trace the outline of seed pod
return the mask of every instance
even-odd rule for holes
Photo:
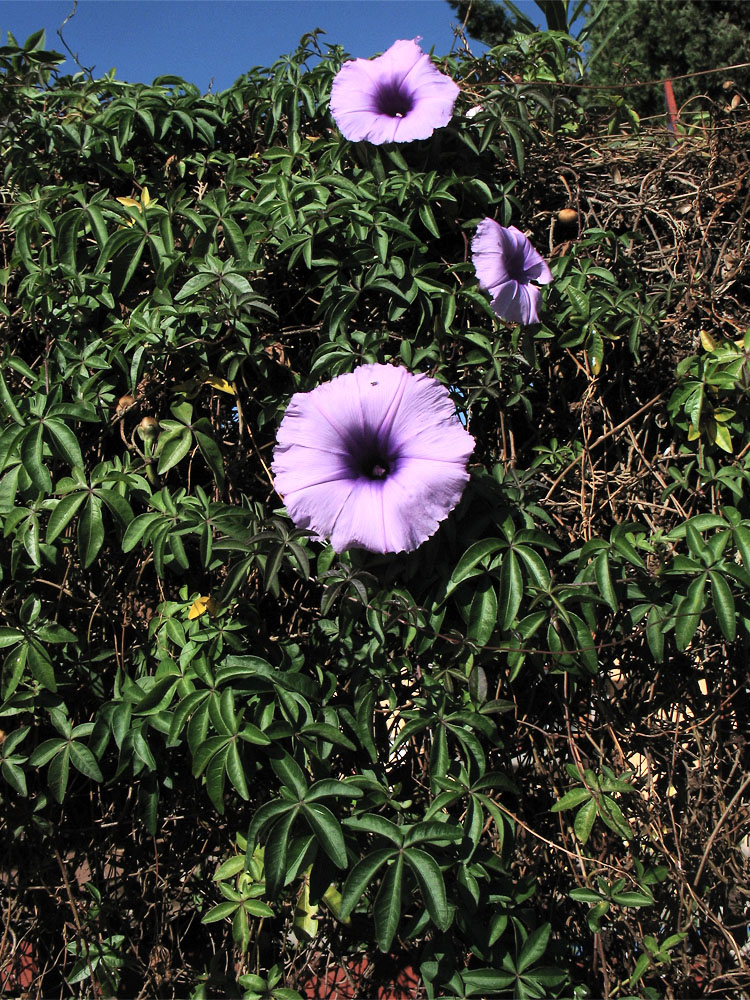
[[[143,441],[153,441],[157,436],[160,429],[158,420],[154,417],[144,417],[139,424],[137,428],[137,432]]]
[[[135,402],[134,396],[127,394],[119,398],[116,408],[116,414],[121,417],[127,409],[128,410]]]
[[[578,222],[578,212],[572,208],[569,207],[562,209],[557,213],[557,218],[561,225],[572,225]]]

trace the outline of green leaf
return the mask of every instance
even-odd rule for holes
[[[551,929],[550,924],[544,924],[531,933],[524,943],[516,961],[516,967],[519,973],[523,972],[542,957],[546,949]]]
[[[675,625],[675,634],[678,650],[684,651],[691,641],[698,627],[705,601],[704,593],[705,581],[708,574],[704,573],[690,584],[686,597],[677,600],[674,607]]]
[[[303,771],[292,757],[288,753],[282,756],[271,760],[271,765],[276,774],[300,799],[304,799],[308,789],[308,784]]]
[[[2,626],[0,629],[0,648],[8,647],[15,644],[24,638],[24,632],[19,629]]]
[[[481,581],[474,594],[471,605],[467,633],[467,637],[472,640],[480,646],[485,646],[491,638],[497,624],[498,610],[498,604],[497,595],[491,579],[487,577]]]
[[[595,577],[599,591],[602,596],[613,611],[617,611],[618,607],[618,601],[612,584],[608,556],[606,551],[601,551],[596,557],[594,561],[594,567]]]
[[[91,751],[86,746],[74,741],[69,744],[71,761],[79,772],[97,782],[101,782],[103,777],[97,762]]]
[[[730,587],[723,575],[712,570],[709,574],[711,583],[712,603],[722,632],[727,641],[732,642],[736,636],[736,612],[734,598]]]
[[[256,843],[256,839],[266,826],[279,816],[289,811],[294,811],[297,807],[287,801],[280,799],[276,799],[265,803],[260,807],[254,816],[248,830],[247,836],[248,850],[252,850]]]
[[[587,915],[587,923],[592,933],[598,933],[601,929],[601,923],[603,919],[609,912],[611,905],[608,901],[602,901],[593,906]]]
[[[412,847],[405,850],[404,856],[418,884],[428,912],[434,924],[442,931],[447,930],[451,922],[451,912],[447,902],[444,880],[438,864],[430,854]]]
[[[612,897],[613,901],[620,905],[627,906],[633,906],[638,907],[654,904],[654,897],[644,892],[634,891],[626,891],[628,892],[614,893]]]
[[[458,587],[460,583],[482,571],[477,567],[488,557],[503,547],[503,543],[499,538],[481,540],[472,544],[461,557],[453,572],[446,593],[447,597]]]
[[[371,853],[359,861],[350,872],[343,887],[339,913],[339,919],[343,921],[349,917],[361,898],[365,890],[382,866],[398,852],[393,848],[385,848]]]
[[[602,796],[599,802],[598,813],[607,826],[626,840],[630,840],[633,836],[633,832],[628,822],[625,818],[618,804],[609,796]]]
[[[88,496],[87,492],[76,492],[67,495],[57,502],[49,519],[47,528],[46,539],[48,543],[52,543],[67,526]]]
[[[646,625],[646,636],[649,647],[654,658],[657,663],[662,663],[664,660],[664,650],[665,638],[663,626],[666,619],[666,615],[663,609],[657,606],[652,606],[649,612]]]
[[[576,888],[568,893],[569,897],[575,901],[596,904],[601,901],[601,896],[599,893],[587,888]]]
[[[52,760],[49,766],[47,774],[48,787],[57,801],[62,804],[67,787],[69,774],[70,752],[70,746],[66,745]]]
[[[213,923],[231,917],[242,903],[226,901],[216,905],[202,918],[201,923],[206,924]]]
[[[527,570],[534,584],[543,589],[549,588],[550,578],[549,572],[543,559],[539,553],[523,545],[517,545],[515,548],[516,553],[522,558],[526,565]]]
[[[321,803],[305,804],[302,807],[303,814],[324,851],[335,865],[340,868],[346,867],[347,861],[346,847],[340,825],[331,811]]]
[[[162,475],[181,461],[190,451],[193,444],[193,437],[189,427],[179,431],[173,431],[162,434],[158,443],[158,460],[157,474]]]
[[[27,662],[28,646],[24,644],[18,646],[7,655],[3,663],[2,672],[2,695],[5,700],[9,699],[16,689],[22,677]]]
[[[221,865],[214,874],[213,879],[217,881],[234,877],[244,870],[245,864],[245,858],[240,854],[230,858]]]
[[[33,767],[38,767],[43,766],[51,760],[66,745],[67,741],[58,737],[42,742],[32,753],[29,759],[29,764]]]
[[[523,598],[523,577],[517,557],[512,550],[508,550],[503,557],[500,576],[500,590],[499,605],[502,618],[501,624],[503,629],[508,629],[514,622]]]
[[[651,962],[649,955],[647,953],[643,953],[637,959],[634,971],[629,980],[629,985],[631,985],[638,982],[650,966]]]
[[[577,811],[574,823],[574,831],[580,842],[584,844],[587,842],[597,814],[597,805],[596,801],[593,797]]]
[[[51,439],[55,450],[71,468],[84,468],[84,463],[79,444],[75,434],[63,421],[55,419],[46,419],[44,425]]]
[[[4,413],[8,415],[13,421],[19,425],[24,426],[26,422],[18,410],[1,373],[0,374],[0,404]]]
[[[218,285],[218,275],[211,273],[200,273],[190,278],[174,296],[174,301],[179,302],[202,290],[212,283]]]
[[[550,811],[554,813],[573,808],[591,798],[591,790],[584,788],[574,788],[567,792],[552,806]]]
[[[147,240],[146,234],[138,237],[136,233],[129,231],[124,235],[130,236],[130,240],[124,241],[124,246],[113,256],[111,264],[111,291],[115,299],[119,299],[130,282],[140,262]]]
[[[4,760],[0,766],[0,772],[4,778],[21,796],[26,797],[28,793],[25,773],[19,765],[10,760]]]
[[[294,808],[274,825],[270,832],[265,846],[264,859],[267,897],[273,899],[278,897],[286,879],[287,860],[290,829],[296,817],[298,809]]]
[[[404,860],[403,855],[399,853],[394,863],[387,869],[373,907],[376,939],[381,952],[389,951],[398,927],[401,911],[401,900],[403,885],[403,872]]]
[[[358,816],[348,817],[343,821],[347,828],[375,834],[390,840],[396,845],[401,846],[404,838],[402,829],[384,817],[374,813],[364,813]]]
[[[20,454],[24,468],[36,489],[44,493],[50,493],[52,489],[52,479],[44,461],[43,440],[43,427],[40,422],[36,428],[25,436],[21,445]]]
[[[105,535],[102,514],[102,502],[98,497],[92,494],[85,505],[79,518],[77,536],[79,553],[82,561],[83,568],[89,567],[96,557],[104,541]]]
[[[232,784],[240,796],[245,800],[249,800],[249,793],[245,777],[244,770],[238,749],[236,741],[232,741],[229,745],[226,761],[226,768],[227,774]]]
[[[43,687],[54,693],[57,689],[55,674],[49,655],[43,646],[36,640],[32,638],[27,647],[27,662],[32,675]]]
[[[203,457],[213,474],[218,486],[223,487],[225,476],[223,460],[220,449],[218,445],[213,438],[195,429],[194,434],[196,442]]]
[[[478,968],[460,972],[461,979],[467,988],[467,996],[478,992],[488,997],[495,993],[506,990],[510,986],[515,983],[517,978],[515,973],[506,973],[490,968]]]

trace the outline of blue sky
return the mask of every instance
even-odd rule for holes
[[[446,0],[79,0],[76,12],[63,29],[64,39],[85,67],[95,66],[94,75],[101,75],[115,66],[119,80],[150,83],[156,75],[176,74],[204,89],[226,89],[244,72],[257,65],[267,66],[280,56],[295,49],[300,36],[318,26],[326,31],[323,41],[342,45],[351,55],[367,57],[390,46],[395,39],[422,36],[422,47],[442,55],[449,51],[454,40],[451,24],[458,20]],[[36,30],[46,28],[46,47],[65,52],[57,31],[73,9],[73,0],[0,0],[0,30],[4,45],[9,29],[20,43]],[[536,21],[540,14],[531,0],[523,0],[516,4]],[[77,67],[69,60],[63,71],[72,73]],[[477,43],[471,49],[480,54],[485,48]]]

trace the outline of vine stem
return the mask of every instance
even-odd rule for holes
[[[742,783],[740,787],[726,807],[709,837],[693,882],[693,887],[697,889],[704,868],[709,854],[718,833],[724,822],[737,801],[750,783],[750,773]]]

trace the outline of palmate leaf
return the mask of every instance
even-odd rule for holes
[[[736,611],[734,599],[731,589],[726,579],[721,573],[712,571],[709,574],[711,585],[712,602],[720,628],[725,638],[730,642],[734,641],[736,634]]]
[[[193,444],[193,437],[189,428],[164,433],[159,440],[158,451],[159,459],[157,469],[158,475],[162,475],[178,464],[190,451]]]
[[[451,912],[447,902],[444,879],[439,866],[432,856],[426,852],[412,847],[404,851],[404,856],[418,884],[428,912],[434,924],[442,931],[447,930],[451,922]]]
[[[574,830],[576,835],[583,845],[587,842],[597,814],[597,802],[592,796],[577,812],[574,822]]]
[[[390,948],[396,933],[400,919],[402,902],[404,855],[399,852],[394,862],[387,870],[383,879],[374,904],[373,911],[376,939],[381,952],[387,952]]]
[[[394,848],[386,848],[371,853],[359,861],[350,872],[342,890],[339,913],[339,919],[345,920],[349,917],[361,898],[370,882],[374,879],[381,867],[398,852]]]
[[[48,543],[53,542],[69,523],[88,496],[87,492],[76,492],[67,495],[57,502],[48,521],[46,539]]]
[[[79,516],[77,537],[79,552],[83,568],[87,568],[92,564],[99,552],[104,541],[105,535],[102,513],[102,502],[97,496],[92,494],[88,499]]]
[[[705,601],[704,590],[707,573],[704,573],[692,582],[684,598],[678,598],[674,607],[675,633],[678,650],[682,651],[686,649],[697,631]]]
[[[290,832],[298,811],[298,806],[293,806],[288,813],[274,825],[269,834],[265,847],[264,859],[267,897],[273,899],[277,898],[285,882],[287,870],[287,862]]]
[[[301,808],[304,815],[318,842],[332,862],[339,868],[345,868],[347,861],[346,847],[340,825],[331,811],[320,802],[310,804],[304,803]]]
[[[548,924],[544,924],[530,934],[524,943],[516,961],[516,967],[519,973],[523,972],[527,969],[544,954],[552,927]]]

